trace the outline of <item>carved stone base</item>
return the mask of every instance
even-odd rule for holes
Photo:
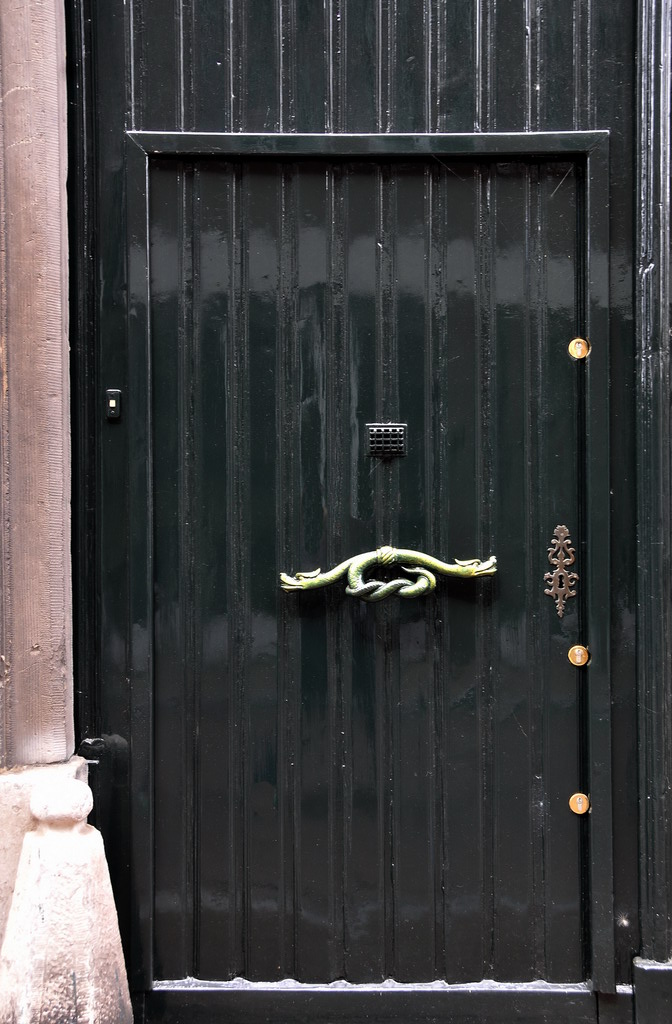
[[[101,835],[85,822],[92,805],[92,793],[86,784],[72,778],[56,784],[36,785],[29,805],[38,827],[25,835],[0,958],[0,1021],[34,1024],[47,1020],[54,1024],[132,1024],[132,1012],[114,902]]]
[[[37,824],[30,810],[31,795],[36,786],[49,783],[57,785],[74,778],[87,782],[87,765],[83,757],[73,757],[69,761],[59,764],[22,767],[0,772],[0,949],[2,943],[24,837],[27,832],[34,830]]]

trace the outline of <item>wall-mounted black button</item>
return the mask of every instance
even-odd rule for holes
[[[105,392],[105,407],[106,417],[111,420],[120,418],[121,412],[121,391],[117,389],[107,389]]]

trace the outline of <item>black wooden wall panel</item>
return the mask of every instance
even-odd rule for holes
[[[612,368],[613,688],[616,937],[619,981],[629,981],[631,956],[638,949],[635,714],[634,672],[635,586],[633,339],[633,138],[636,10],[631,1],[561,3],[429,3],[414,14],[412,4],[239,4],[93,3],[82,14],[71,51],[87,70],[82,74],[100,116],[76,141],[96,154],[90,165],[100,201],[84,213],[94,225],[92,284],[96,298],[92,321],[73,326],[74,350],[96,347],[97,387],[80,381],[83,395],[98,418],[99,385],[128,383],[125,343],[125,255],[123,132],[128,127],[255,131],[267,124],[272,130],[386,130],[392,124],[412,130],[488,130],[497,127],[604,128],[611,129],[611,364]],[[128,517],[126,452],[133,447],[122,422],[114,434],[99,426],[100,454],[81,468],[76,513],[88,522],[96,508],[97,557],[82,556],[76,579],[81,607],[97,608],[100,636],[95,692],[80,717],[82,733],[111,734],[124,750],[129,736],[128,638],[138,626],[129,615]],[[203,756],[227,746],[221,786],[208,776],[199,782],[198,801],[243,784],[239,722],[244,716],[248,652],[244,638],[250,616],[252,583],[245,558],[252,526],[233,510],[249,503],[253,399],[241,384],[250,376],[249,311],[241,299],[215,315],[235,320],[239,343],[236,365],[226,369],[227,431],[220,443],[226,472],[219,496],[232,527],[217,543],[215,558],[227,566],[226,593],[231,610],[218,643],[237,682],[223,707],[208,699],[199,713],[193,697],[191,715],[201,714]],[[342,651],[360,641],[336,595],[325,595],[327,643],[336,654],[327,663],[329,733],[336,736],[351,729],[348,695],[350,658],[343,666]],[[133,893],[127,869],[125,767],[117,780],[115,826],[106,837],[122,921],[148,916],[146,892]],[[244,851],[236,850],[229,863],[223,902],[230,898],[226,934],[231,963],[243,964],[245,953],[239,946],[244,918]],[[326,255],[335,287],[326,300],[325,337],[344,335],[347,241],[333,236]],[[469,708],[457,696],[450,705],[435,693],[434,728],[443,723],[455,751],[469,746]],[[238,240],[242,238],[235,182],[225,181],[209,206],[209,218]],[[243,295],[248,267],[237,244],[229,256],[223,250],[211,262],[213,304],[228,259],[232,295]],[[436,468],[451,456],[445,433],[424,468],[426,491],[446,503],[448,484]],[[454,961],[467,974],[481,954],[469,937],[456,930],[447,941]],[[328,491],[342,495],[341,479],[351,471],[346,453],[332,448],[325,469]],[[342,750],[335,749],[327,799],[337,819],[351,796],[335,766]],[[207,824],[217,847],[243,825],[241,806]],[[329,563],[345,545],[340,526],[348,510],[345,496],[332,505],[334,528],[325,542]],[[327,436],[348,426],[349,405],[341,393],[326,404]],[[426,350],[434,388],[437,370],[450,388],[450,366],[444,345],[432,342]],[[349,200],[337,174],[326,189],[327,219],[332,222]],[[206,938],[197,944],[204,972],[210,970],[208,930],[216,927],[217,912],[205,905],[198,910]],[[455,295],[455,306],[485,333],[489,311]],[[326,377],[342,375],[349,354],[328,343]],[[215,889],[222,865],[205,851],[198,872]],[[307,24],[316,46],[291,47],[292,27]],[[442,303],[439,287],[429,315],[432,338],[439,338]],[[435,204],[452,202],[448,175],[432,186]],[[475,418],[468,396],[455,389],[447,403]],[[441,548],[450,541],[443,518],[427,521]],[[435,889],[452,882],[438,853],[434,858]],[[453,796],[447,788],[436,793],[434,817],[445,814]],[[434,928],[449,935],[453,919],[437,904]],[[209,615],[221,615],[221,597],[196,595]],[[439,240],[431,239],[430,259],[462,261],[460,253],[442,254]],[[336,886],[343,877],[343,852],[335,849],[332,872]],[[333,913],[334,949],[341,947],[344,922]],[[475,520],[473,500],[462,496],[464,523]],[[465,856],[464,875],[478,876],[481,866]],[[525,82],[524,94],[509,90],[507,74]],[[473,212],[453,203],[470,233]],[[538,906],[534,918],[537,949],[543,929]],[[203,278],[208,259],[192,252]],[[490,260],[480,256],[479,273],[490,274]],[[188,480],[174,484],[191,501]],[[422,73],[409,59],[422,51]],[[489,230],[484,183],[483,230]],[[297,724],[288,716],[288,744]],[[382,53],[394,37],[393,58]],[[456,885],[451,906],[459,911]],[[464,632],[455,608],[455,629]],[[191,743],[186,725],[182,745]],[[138,954],[129,962],[137,973]]]
[[[364,0],[355,4],[339,0],[255,0],[254,4],[228,0],[216,5],[189,0],[169,4],[158,0],[141,0],[133,5],[132,127],[141,130],[316,132],[445,132],[588,129],[596,126],[591,81],[595,71],[590,61],[596,43],[592,0],[478,0],[472,3],[437,3],[432,0]]]

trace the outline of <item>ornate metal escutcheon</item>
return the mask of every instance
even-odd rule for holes
[[[324,574],[320,569],[291,576],[285,573],[280,574],[281,587],[286,591],[308,590],[323,587],[337,581],[347,573],[348,583],[345,593],[373,603],[395,593],[404,598],[413,598],[432,591],[437,587],[435,573],[463,578],[494,575],[497,571],[497,560],[494,555],[483,561],[476,559],[447,563],[421,552],[409,549],[398,549],[384,545],[376,550],[354,556]],[[398,578],[388,581],[364,580],[364,572],[375,565],[386,565],[400,564],[404,572],[415,579]]]
[[[575,551],[573,547],[567,526],[559,524],[554,531],[554,536],[548,551],[548,559],[554,570],[545,574],[544,580],[551,585],[544,591],[545,595],[551,596],[555,600],[557,613],[560,618],[564,617],[565,604],[568,599],[576,596],[576,592],[573,588],[579,580],[579,574],[573,571],[569,571],[569,566],[575,563]]]

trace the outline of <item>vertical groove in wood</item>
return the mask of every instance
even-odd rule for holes
[[[181,680],[184,696],[184,715],[181,722],[182,733],[180,747],[182,759],[183,785],[181,797],[183,801],[183,859],[184,869],[181,926],[182,958],[186,972],[193,970],[194,905],[193,840],[195,823],[193,798],[194,784],[194,712],[195,686],[193,636],[193,536],[190,526],[192,519],[190,502],[193,488],[193,378],[192,371],[193,251],[192,247],[193,169],[183,165],[179,172],[178,250],[179,300],[177,335],[178,379],[178,421],[180,425],[178,436],[178,541],[179,603],[182,676]]]
[[[201,784],[200,699],[202,682],[203,614],[201,595],[201,575],[196,560],[196,534],[200,527],[200,467],[197,462],[199,418],[198,411],[201,401],[201,382],[202,378],[199,324],[199,314],[201,309],[199,248],[201,197],[199,168],[194,166],[191,173],[191,194],[187,194],[190,232],[188,242],[191,255],[191,269],[190,322],[186,325],[189,356],[190,404],[189,410],[191,451],[187,475],[189,512],[186,522],[189,539],[189,581],[190,598],[187,605],[190,618],[188,633],[188,669],[193,696],[192,762],[193,779],[191,799],[193,824],[191,858],[193,865],[192,892],[192,922],[193,954],[191,970],[192,976],[200,976],[200,937],[201,933],[200,912],[200,853],[202,846],[200,811],[201,804],[200,791]]]
[[[475,78],[476,82],[475,95],[475,119],[474,130],[486,132],[496,127],[496,114],[494,107],[493,85],[496,59],[494,41],[495,36],[496,6],[495,0],[476,0],[474,9],[476,22],[475,35],[476,39],[475,50]]]
[[[184,46],[186,3],[182,0],[175,0],[174,17],[176,28],[176,53],[177,75],[177,128],[180,132],[186,129],[185,119],[185,104],[187,100],[187,93],[185,77],[185,57]]]
[[[536,4],[536,0],[524,0],[525,8],[525,92],[524,115],[524,130],[529,131],[533,122],[533,111],[534,102],[533,50],[534,46],[533,33],[533,18],[532,9]]]
[[[384,57],[383,53],[384,43],[384,16],[386,0],[376,0],[376,18],[375,31],[376,35],[375,50],[375,105],[376,127],[377,132],[383,131],[384,88],[383,71]]]
[[[138,108],[138,98],[136,84],[136,24],[137,14],[135,8],[136,0],[128,0],[128,10],[126,32],[128,43],[128,67],[127,71],[128,93],[128,118],[127,123],[132,131],[139,127]]]
[[[297,130],[296,119],[296,92],[297,88],[296,73],[296,57],[298,41],[297,37],[296,0],[277,0],[279,21],[278,38],[278,53],[280,108],[280,132],[293,132]]]
[[[337,87],[336,82],[337,39],[336,37],[337,31],[335,6],[338,0],[324,0],[324,61],[326,69],[325,106],[325,133],[336,132],[335,123],[336,91]]]
[[[487,166],[477,169],[479,183],[478,222],[475,226],[478,258],[477,305],[478,326],[476,451],[480,454],[477,475],[477,506],[480,510],[478,529],[478,551],[490,550],[492,545],[491,506],[493,497],[491,437],[490,433],[493,416],[491,383],[495,373],[493,340],[495,332],[493,266],[494,226],[496,222],[494,170]],[[483,905],[482,910],[482,936],[484,977],[492,977],[495,964],[494,884],[496,824],[493,798],[494,768],[493,705],[492,676],[493,636],[492,609],[486,605],[484,592],[480,590],[478,600],[477,629],[477,674],[479,681],[479,696],[478,700],[481,797],[483,832],[481,839],[483,853],[482,866]]]
[[[424,14],[425,58],[425,121],[426,125],[425,131],[429,132],[438,131],[439,115],[439,103],[441,75],[441,58],[445,59],[445,46],[442,54],[440,43],[439,22],[444,9],[443,5],[436,6],[430,0],[426,0]]]
[[[541,36],[541,22],[542,18],[540,0],[525,0],[525,96],[524,131],[540,130],[541,124],[540,112],[542,100],[542,86],[540,74]]]
[[[450,557],[448,527],[452,481],[448,467],[449,430],[444,420],[447,410],[447,388],[450,354],[448,343],[448,313],[446,297],[446,272],[450,227],[447,189],[448,169],[439,165],[433,176],[435,188],[431,223],[435,233],[432,255],[433,261],[431,286],[432,306],[432,336],[435,340],[437,376],[433,380],[435,468],[434,506],[439,512],[435,526],[437,549],[443,555]],[[449,659],[451,632],[448,597],[444,596],[436,611],[440,630],[435,661],[434,684],[437,697],[437,746],[438,778],[437,816],[440,823],[439,843],[437,852],[438,912],[439,917],[437,959],[438,977],[450,978],[449,919],[448,881],[451,869],[451,829],[449,799],[449,782],[445,754],[448,742],[448,721],[450,701],[446,694],[453,677]]]
[[[484,91],[482,131],[495,131],[498,126],[497,98],[495,88],[497,61],[496,34],[497,22],[497,5],[496,0],[486,0],[486,16],[483,34],[484,48],[483,60],[484,70],[483,93]]]
[[[427,132],[434,131],[433,124],[432,82],[435,76],[434,65],[436,56],[433,47],[433,29],[432,6],[431,0],[423,0],[423,47],[424,59],[423,63],[424,73],[423,104],[423,120],[422,131]]]
[[[483,42],[484,24],[484,6],[489,0],[474,0],[475,39],[474,56],[474,78],[475,82],[474,97],[474,131],[479,132],[483,130],[483,123],[484,119],[483,110],[484,70],[483,66],[484,52]]]
[[[446,322],[440,311],[442,291],[440,245],[435,195],[440,186],[442,172],[440,167],[430,166],[424,171],[425,223],[425,290],[427,306],[425,325],[425,345],[424,402],[429,414],[425,421],[424,453],[425,463],[425,533],[431,549],[443,553],[441,533],[444,516],[436,514],[441,507],[438,492],[442,476],[440,456],[442,441],[439,398],[440,392],[439,362],[441,357],[440,329]],[[446,866],[445,833],[445,820],[443,804],[443,700],[446,631],[441,610],[443,602],[438,601],[427,616],[425,628],[426,649],[432,652],[432,687],[427,724],[430,753],[431,773],[429,801],[431,848],[431,868],[433,879],[433,961],[431,966],[435,978],[445,977],[445,890],[443,874]]]
[[[238,88],[239,77],[235,63],[236,50],[235,45],[235,18],[236,0],[229,0],[223,10],[226,23],[225,36],[225,52],[227,84],[225,107],[224,130],[230,132],[239,130],[235,110],[235,96],[241,92]]]
[[[278,478],[276,488],[276,550],[284,564],[290,565],[297,550],[300,491],[296,441],[299,436],[299,403],[297,389],[299,378],[299,351],[297,333],[296,298],[298,288],[297,267],[297,235],[296,166],[281,164],[278,173],[278,187],[280,191],[280,237],[276,350],[276,461]],[[298,756],[298,732],[300,717],[301,684],[297,624],[288,602],[279,599],[277,683],[278,703],[278,797],[280,837],[280,943],[279,958],[280,976],[295,977],[300,883],[300,818],[297,808],[297,794],[300,790],[300,770]]]
[[[544,84],[542,80],[542,40],[543,18],[543,0],[535,0],[534,15],[534,21],[530,32],[532,40],[531,61],[532,98],[530,124],[532,130],[540,130],[542,126],[542,111],[544,100]]]
[[[347,5],[346,0],[328,0],[327,6],[329,51],[328,58],[328,100],[326,120],[327,124],[326,131],[341,132],[346,131],[346,73]]]
[[[396,753],[398,749],[395,739],[398,728],[397,716],[399,676],[398,641],[399,626],[389,604],[376,608],[376,619],[379,625],[377,638],[376,669],[377,702],[382,713],[379,720],[379,823],[380,847],[383,852],[381,863],[381,890],[384,914],[384,958],[385,976],[393,976],[395,961],[395,933],[394,850],[396,839],[395,819]],[[396,191],[394,174],[389,165],[377,168],[376,337],[376,410],[379,421],[392,420],[398,415],[398,365],[395,267]],[[397,459],[376,467],[375,505],[376,543],[397,543],[398,513],[395,497],[398,493],[399,471]]]
[[[395,129],[395,97],[394,92],[396,64],[396,28],[397,6],[396,0],[378,0],[377,5],[376,40],[376,94],[377,132],[389,132]]]
[[[593,0],[586,0],[585,51],[585,85],[586,107],[585,120],[582,127],[588,130],[598,127],[596,99],[594,92],[593,78],[594,74],[593,33]]]
[[[326,491],[331,496],[327,549],[329,565],[336,565],[344,559],[350,549],[346,529],[349,501],[347,482],[350,477],[347,466],[349,446],[344,442],[348,435],[348,406],[349,360],[346,315],[344,225],[345,215],[344,170],[340,167],[329,167],[325,176],[328,245],[327,264],[330,277],[325,341],[327,376],[327,438],[341,438],[343,443],[329,444],[326,471]],[[328,824],[329,846],[329,915],[332,937],[330,945],[330,969],[332,978],[346,977],[345,948],[345,865],[346,831],[344,792],[346,770],[351,758],[346,739],[345,704],[350,702],[352,644],[350,615],[341,598],[331,591],[327,601],[327,675],[330,758]]]
[[[229,0],[229,27],[230,55],[229,60],[231,71],[230,90],[231,130],[235,132],[242,132],[246,130],[247,122],[246,96],[247,92],[247,67],[246,63],[247,43],[247,24],[244,14],[244,8],[235,0]]]
[[[228,729],[228,754],[230,789],[228,796],[230,853],[228,887],[233,911],[228,917],[229,948],[233,953],[232,974],[246,975],[249,969],[249,809],[249,715],[247,691],[249,674],[249,642],[251,633],[250,582],[250,539],[249,519],[250,483],[249,479],[250,447],[248,289],[247,255],[249,244],[243,201],[243,173],[240,167],[230,167],[230,221],[232,228],[229,244],[230,256],[230,278],[229,283],[231,322],[227,334],[228,346],[225,352],[226,444],[226,473],[230,485],[227,491],[227,566],[228,675],[231,696]]]

